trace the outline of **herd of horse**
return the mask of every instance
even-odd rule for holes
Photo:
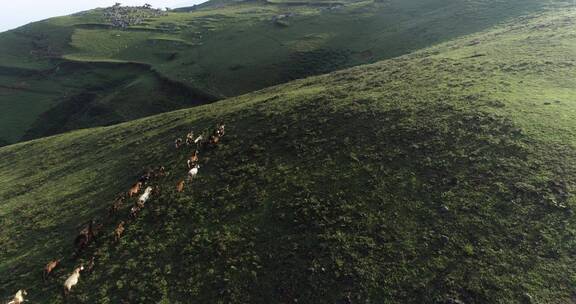
[[[169,175],[163,165],[142,174],[134,184],[125,192],[119,194],[108,209],[107,218],[111,219],[122,210],[125,202],[129,199],[139,196],[129,211],[128,219],[121,220],[116,224],[112,234],[114,244],[119,242],[127,226],[132,220],[136,219],[150,197],[160,195],[160,187],[151,183]],[[225,127],[224,123],[218,123],[205,141],[203,134],[195,137],[192,131],[186,134],[185,139],[177,138],[174,142],[175,149],[179,150],[186,146],[195,146],[194,153],[187,159],[186,164],[188,171],[187,177],[179,180],[176,185],[176,191],[180,193],[184,192],[185,185],[193,180],[200,170],[200,150],[217,146],[225,133]],[[105,228],[104,224],[93,219],[83,226],[74,240],[74,252],[71,258],[76,261],[92,243],[96,243],[101,233]],[[66,298],[79,280],[81,271],[92,272],[95,265],[95,256],[91,256],[86,265],[82,264],[74,268],[73,272],[68,276],[63,285],[63,294]],[[43,281],[48,280],[61,263],[62,258],[49,261],[45,266],[42,273]],[[20,289],[7,304],[20,304],[24,302],[24,298],[29,293],[24,289]]]

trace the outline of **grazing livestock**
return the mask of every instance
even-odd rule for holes
[[[75,239],[75,244],[76,250],[74,256],[74,258],[77,258],[85,248],[89,245],[90,241],[89,237],[87,235],[81,234]]]
[[[194,135],[192,130],[191,132],[189,132],[186,136],[186,144],[188,145],[192,145],[190,144],[194,143]]]
[[[80,230],[79,235],[92,235],[93,233],[93,228],[94,220],[92,220],[87,223],[89,224],[82,224],[84,225],[82,229]]]
[[[142,185],[145,185],[153,176],[153,171],[149,170],[141,176],[138,180]]]
[[[143,185],[142,182],[137,182],[136,184],[132,186],[128,192],[128,196],[131,197],[132,197],[140,192],[142,185]]]
[[[121,221],[117,226],[114,231],[114,241],[117,242],[119,241],[125,229],[124,224],[126,223],[123,221]]]
[[[189,170],[188,175],[190,180],[191,180],[196,177],[199,171],[200,165],[196,164],[193,168]]]
[[[126,198],[124,194],[122,194],[118,196],[114,202],[110,207],[108,211],[108,216],[110,217],[117,213],[119,211],[123,204]]]
[[[156,196],[160,195],[161,191],[160,187],[157,185],[153,187],[152,193],[155,197]]]
[[[185,181],[186,180],[182,180],[177,183],[176,189],[178,193],[182,193],[184,191]]]
[[[101,223],[97,223],[92,230],[92,239],[95,241],[97,241],[97,237],[102,229],[103,229],[104,225]]]
[[[26,290],[20,289],[22,290],[18,290],[13,299],[9,302],[6,304],[19,304],[24,303],[24,296],[28,295],[27,294]]]
[[[93,255],[88,262],[86,266],[86,267],[85,271],[89,273],[91,273],[93,270],[95,266],[95,258]]]
[[[152,193],[153,189],[152,187],[148,186],[145,190],[143,194],[139,197],[138,203],[144,205],[149,199]]]
[[[77,267],[73,272],[67,279],[64,284],[64,288],[63,290],[65,298],[70,292],[72,288],[73,287],[77,284],[80,276],[80,272],[85,269],[84,268],[81,264],[81,266]]]
[[[87,226],[83,228],[75,239],[74,242],[76,248],[75,257],[78,257],[83,250],[94,240],[96,235],[95,230],[96,232],[99,228],[100,230],[102,226],[101,224],[97,226],[97,230],[93,228],[94,222],[92,219]]]
[[[209,140],[210,145],[214,146],[218,144],[220,140],[220,137],[218,136],[212,135]]]
[[[182,146],[183,142],[181,138],[177,138],[175,141],[175,148],[178,149]]]
[[[225,125],[222,123],[221,122],[218,126],[217,124],[216,135],[220,137],[224,136],[225,132]]]
[[[131,207],[130,212],[130,216],[133,220],[134,219],[138,216],[138,214],[140,210],[142,208],[137,205],[133,205],[135,206]]]
[[[160,166],[160,167],[153,171],[153,177],[156,178],[161,178],[166,176],[167,174],[164,166]]]
[[[197,137],[194,141],[195,144],[197,144],[201,143],[202,139],[203,141],[203,136],[201,135]]]
[[[43,275],[43,279],[45,280],[51,275],[53,271],[59,264],[61,260],[62,259],[57,259],[59,260],[53,260],[47,263],[45,267],[44,268]]]
[[[197,164],[199,160],[199,153],[197,149],[194,154],[188,159],[187,164],[188,168],[190,169],[196,165],[194,164]]]

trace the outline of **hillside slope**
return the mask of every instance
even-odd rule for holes
[[[32,301],[61,304],[60,285],[75,266],[95,255],[97,263],[92,273],[84,273],[68,301],[74,303],[542,303],[573,303],[576,292],[575,211],[576,159],[574,120],[576,113],[576,10],[565,10],[559,13],[528,16],[501,27],[399,58],[298,81],[205,106],[163,114],[110,127],[83,130],[0,148],[0,289],[4,298],[25,286]],[[137,219],[129,223],[120,242],[113,243],[111,231],[116,223],[127,218],[129,203],[115,218],[102,219],[117,193],[128,189],[145,168],[164,165],[172,174],[153,183],[160,185],[163,193],[154,196]],[[202,152],[200,175],[184,193],[175,193],[175,183],[187,173],[185,161],[191,150],[174,150],[172,141],[192,129],[198,132],[212,127],[221,120],[227,123],[227,134],[217,148]],[[69,259],[80,225],[93,217],[106,222],[105,234],[76,261]],[[40,273],[46,262],[57,257],[65,257],[53,280],[42,282]]]
[[[46,20],[0,34],[0,141],[10,143],[54,134],[73,129],[105,125],[208,102],[227,96],[234,96],[295,79],[398,56],[462,35],[476,32],[517,16],[552,7],[563,7],[566,1],[508,0],[427,0],[345,1],[284,1],[210,2],[196,9],[159,13],[146,9],[125,8],[92,10],[74,15]],[[120,21],[106,16],[121,14],[133,9]],[[117,27],[123,20],[137,20],[125,27]]]

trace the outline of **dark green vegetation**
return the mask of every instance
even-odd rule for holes
[[[347,1],[212,1],[193,9],[184,9],[161,15],[131,10],[125,18],[138,21],[125,28],[116,27],[103,8],[32,24],[0,35],[0,140],[12,143],[72,129],[111,124],[165,111],[208,102],[221,97],[234,96],[295,79],[397,56],[443,41],[487,28],[510,18],[551,7],[565,7],[565,1],[515,0],[409,0]],[[75,65],[76,73],[59,73],[71,62],[88,62],[92,64]],[[181,90],[158,89],[167,81],[179,86]],[[114,94],[120,89],[123,93],[119,95]]]
[[[106,235],[81,258],[96,254],[97,262],[93,274],[83,274],[70,302],[83,303],[257,303],[345,303],[347,297],[354,303],[452,303],[456,299],[466,303],[572,303],[576,292],[576,199],[576,134],[573,130],[576,107],[576,14],[575,10],[524,17],[498,28],[395,59],[291,83],[209,105],[159,115],[110,127],[85,130],[0,148],[0,286],[4,297],[21,288],[28,288],[32,302],[61,303],[60,285],[77,263],[66,258],[54,281],[43,283],[39,273],[46,262],[56,257],[69,257],[79,224],[103,215],[117,193],[128,189],[145,167],[165,165],[172,174],[160,182],[162,194],[153,198],[117,245],[111,242],[112,225],[126,216],[126,209],[107,226]],[[227,122],[227,133],[219,147],[202,154],[200,176],[184,194],[175,193],[176,180],[185,176],[187,152],[173,150],[173,139],[191,130],[208,129],[221,120]]]

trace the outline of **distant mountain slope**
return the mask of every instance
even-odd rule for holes
[[[575,112],[576,80],[576,10],[515,19],[510,24],[399,58],[298,81],[205,106],[168,113],[110,127],[83,130],[0,148],[0,288],[3,299],[20,288],[28,288],[32,302],[61,303],[60,286],[75,265],[95,254],[97,263],[92,274],[84,273],[68,302],[79,303],[466,303],[572,303],[576,290],[575,219],[576,153]],[[77,262],[69,259],[80,225],[93,217],[102,218],[117,193],[126,190],[146,167],[165,165],[171,175],[157,182],[162,194],[154,196],[137,219],[129,223],[119,244],[112,241],[112,227],[127,216],[132,199],[117,217],[107,220],[104,234]],[[185,161],[192,149],[174,150],[173,139],[191,130],[207,130],[221,120],[227,123],[227,133],[219,147],[202,153],[200,175],[182,195],[175,192],[175,183],[187,173]],[[52,258],[65,257],[53,280],[42,282],[40,270]]]
[[[124,20],[110,19],[106,10],[98,9],[70,16],[51,19],[0,34],[0,139],[5,142],[14,142],[59,133],[72,129],[111,124],[165,111],[210,102],[218,98],[234,96],[291,80],[394,57],[462,35],[476,32],[513,17],[552,7],[564,7],[564,1],[510,0],[475,0],[471,1],[449,0],[385,0],[374,1],[212,1],[194,8],[157,15],[136,10],[124,18],[135,22],[126,28],[117,28]],[[60,67],[70,65],[70,61],[93,63],[75,66],[74,71]],[[148,96],[144,106],[142,96]],[[163,86],[168,81],[173,85]]]

